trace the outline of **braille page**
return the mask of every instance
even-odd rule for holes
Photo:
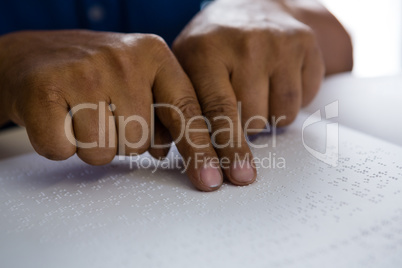
[[[315,158],[305,147],[325,150],[326,122],[318,123],[305,131],[303,144],[302,125],[307,116],[301,114],[296,122],[275,138],[271,135],[262,135],[252,141],[257,144],[268,144],[269,148],[253,150],[254,156],[267,160],[265,167],[259,168],[257,182],[242,188],[225,183],[218,192],[205,193],[195,190],[180,169],[166,166],[154,170],[155,164],[147,154],[136,159],[117,160],[101,168],[88,166],[75,157],[63,162],[52,162],[32,154],[0,162],[0,257],[1,267],[180,267],[402,267],[402,148],[340,126],[339,157],[338,166],[333,167]],[[179,155],[173,148],[169,156],[172,161]]]

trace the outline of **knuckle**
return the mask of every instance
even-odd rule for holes
[[[166,53],[170,51],[170,50],[167,44],[163,38],[157,35],[153,34],[145,34],[140,37],[140,45],[147,49],[155,50],[158,52],[162,53]]]
[[[53,71],[50,69],[45,67],[41,67],[39,68],[35,68],[32,70],[27,70],[24,74],[22,78],[22,85],[30,89],[28,93],[36,94],[40,92],[41,92],[42,89],[52,85],[53,82],[51,78],[52,76]]]
[[[238,40],[235,53],[240,57],[255,60],[259,60],[255,57],[261,57],[261,54],[265,52],[268,45],[268,38],[264,35],[264,31],[260,29],[252,29],[248,31],[238,34],[237,35]]]
[[[123,46],[120,43],[119,46],[118,46],[107,44],[103,44],[96,46],[96,47],[95,51],[91,53],[87,53],[81,58],[81,62],[87,64],[85,65],[91,66],[93,62],[100,61],[114,57],[118,54],[119,50],[124,50]]]
[[[228,116],[230,117],[237,116],[236,103],[234,100],[232,100],[226,96],[214,96],[214,97],[207,99],[203,104],[203,112],[207,118],[212,119],[219,116]]]
[[[281,118],[277,126],[284,126],[288,125],[294,121],[301,107],[302,100],[301,91],[299,90],[284,90],[279,93],[275,95],[274,102],[272,106],[273,110],[270,114],[277,119]]]
[[[58,86],[48,86],[46,89],[46,93],[43,99],[43,101],[50,104],[51,103],[60,104],[64,99],[63,93]]]
[[[302,24],[304,25],[299,25],[294,28],[289,37],[293,40],[298,40],[298,46],[294,46],[294,48],[300,47],[304,49],[305,49],[311,46],[315,43],[315,35],[312,29],[306,25]]]
[[[152,44],[159,46],[163,46],[163,47],[167,46],[166,42],[165,41],[161,36],[154,34],[145,34],[143,38]]]
[[[191,47],[197,52],[202,52],[206,50],[207,50],[210,45],[210,39],[208,35],[202,34],[204,35],[198,35],[189,37],[186,41],[187,41],[187,47]]]
[[[180,111],[179,115],[175,109],[169,109],[169,118],[171,119],[172,123],[173,124],[177,124],[182,121],[183,117],[185,118],[183,119],[189,119],[202,114],[201,111],[199,104],[196,98],[192,96],[184,96],[174,101],[172,105]]]
[[[57,105],[58,106],[63,105],[64,107],[65,102],[65,98],[63,90],[58,87],[57,85],[48,83],[50,84],[43,84],[38,91],[33,93],[37,95],[38,96],[34,96],[34,99],[40,102],[41,106],[43,106],[49,108],[49,107]]]
[[[310,27],[302,23],[300,23],[295,26],[294,27],[293,33],[297,36],[302,37],[310,38],[314,36],[314,32],[313,31]]]
[[[74,92],[79,92],[84,95],[89,96],[99,95],[101,82],[102,84],[102,73],[94,66],[93,61],[86,59],[81,59],[81,60],[61,66],[58,66],[54,68],[46,67],[42,68],[31,73],[25,77],[24,85],[25,85],[30,89],[27,94],[31,99],[35,99],[45,104],[48,103],[50,104],[55,103],[59,104],[65,100],[67,96],[75,97],[71,94]],[[71,89],[73,91],[65,90],[67,89]]]
[[[91,57],[88,57],[88,66],[92,67],[93,71],[93,62],[97,62],[101,66],[105,66],[115,74],[124,74],[132,60],[135,60],[135,53],[132,53],[131,47],[123,42],[120,42],[118,46],[114,45],[110,45],[108,44],[102,45],[97,49],[97,53]]]
[[[93,96],[99,91],[102,80],[102,74],[91,62],[87,61],[78,62],[77,65],[71,67],[72,74],[75,81],[80,81],[76,84],[82,86],[78,90],[84,94],[88,96]]]
[[[277,28],[278,32],[281,36],[293,38],[298,37],[309,37],[314,36],[314,31],[307,25],[301,22],[295,20],[291,20],[287,24],[280,26]]]
[[[284,90],[276,97],[276,101],[280,102],[281,103],[286,106],[290,105],[294,105],[298,103],[300,101],[301,97],[301,91],[299,90]]]
[[[275,50],[280,52],[282,56],[287,57],[289,52],[292,55],[302,55],[306,49],[314,45],[315,41],[315,35],[312,29],[308,26],[300,22],[296,22],[289,25],[284,26],[269,30],[266,34],[270,36],[268,38],[271,45]]]
[[[141,60],[139,61],[146,66],[150,64],[153,66],[156,66],[152,64],[156,64],[160,68],[165,65],[170,65],[173,61],[175,59],[169,47],[163,38],[157,35],[151,34],[147,34],[140,37],[139,45],[136,49],[136,53]],[[139,54],[142,50],[145,53]]]
[[[55,105],[61,105],[65,106],[65,93],[62,88],[58,85],[57,80],[53,79],[51,72],[48,72],[48,76],[44,74],[42,70],[41,72],[31,73],[23,78],[23,86],[28,89],[25,94],[25,99],[32,101],[27,104],[28,107],[40,104],[40,105],[48,108]],[[23,106],[18,108],[24,108]],[[20,110],[26,110],[25,108]]]

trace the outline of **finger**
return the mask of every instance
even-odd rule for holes
[[[246,142],[239,118],[237,107],[236,97],[230,81],[227,69],[224,65],[217,62],[211,63],[206,66],[201,64],[194,65],[191,70],[187,70],[194,85],[204,114],[211,123],[212,129],[212,134],[211,139],[218,155],[221,160],[228,160],[228,165],[223,166],[223,170],[227,178],[233,183],[237,185],[246,185],[252,183],[256,177],[256,172],[252,164],[252,154]]]
[[[95,102],[87,100],[89,101],[76,102],[72,102],[71,107],[72,107],[71,112],[73,124],[74,134],[77,141],[77,155],[85,162],[92,165],[103,165],[109,163],[114,159],[117,150],[116,145],[116,130],[112,112],[109,108],[109,104],[105,101]]]
[[[205,191],[210,191],[218,189],[221,185],[223,180],[222,174],[219,165],[217,156],[211,144],[207,126],[202,117],[201,110],[191,83],[173,55],[171,56],[159,70],[156,76],[153,90],[156,104],[168,104],[164,107],[156,106],[156,113],[162,124],[168,129],[182,156],[186,166],[186,172],[193,184],[199,189]]]
[[[285,63],[273,72],[270,82],[269,113],[271,124],[275,126],[284,126],[289,124],[294,121],[301,107],[302,97],[302,92],[301,69],[300,65],[292,63]]]
[[[324,62],[319,48],[317,44],[317,46],[312,46],[309,51],[307,51],[302,69],[302,84],[303,90],[302,105],[303,107],[309,104],[313,99],[319,90],[320,86],[325,74],[325,67]]]
[[[172,139],[169,132],[161,123],[157,117],[155,117],[154,128],[153,135],[151,138],[151,146],[148,150],[151,155],[155,158],[158,159],[162,159],[166,157],[169,152],[171,146],[172,140]],[[152,127],[151,130],[152,132]]]
[[[71,117],[68,112],[68,105],[64,99],[58,94],[43,90],[45,91],[33,99],[42,100],[41,102],[31,102],[24,106],[24,110],[21,114],[22,119],[27,131],[31,144],[37,153],[51,160],[64,160],[74,155],[76,151],[75,140],[72,129]]]
[[[254,64],[250,63],[246,69],[243,65],[233,71],[231,81],[237,100],[237,101],[241,103],[241,120],[243,129],[246,135],[255,135],[262,131],[266,126],[268,122],[268,111],[269,83],[267,73],[260,69]]]
[[[140,79],[132,78],[129,85],[125,85],[126,89],[118,92],[118,95],[112,96],[111,100],[114,105],[114,114],[116,122],[116,127],[118,135],[118,155],[138,155],[147,151],[150,145],[151,127],[151,111],[153,99],[152,98],[151,86]]]

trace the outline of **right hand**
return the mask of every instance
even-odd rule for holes
[[[193,117],[202,115],[195,93],[190,81],[169,49],[162,39],[154,35],[109,33],[75,30],[73,31],[34,31],[13,33],[0,37],[0,114],[5,115],[7,119],[26,127],[29,138],[36,152],[51,160],[65,160],[76,153],[85,162],[94,165],[108,164],[122,149],[125,155],[140,154],[148,150],[154,157],[164,157],[169,149],[157,149],[151,147],[151,106],[153,102],[168,104],[178,108],[184,116],[184,124]],[[203,131],[189,133],[190,142],[204,146],[197,149],[184,137],[177,142],[177,146],[185,161],[191,160],[187,173],[193,184],[200,190],[211,191],[219,188],[222,183],[222,172],[218,166],[195,160],[195,153],[202,154],[204,159],[217,159],[204,119],[191,122],[191,128]],[[183,127],[181,118],[175,109],[157,108],[155,117],[156,123],[155,144],[166,144],[180,136]],[[125,128],[125,133],[121,133],[120,123],[132,115],[140,116],[145,120],[148,132],[138,121],[131,121]],[[104,103],[104,107],[82,109],[74,114],[71,121],[69,111],[81,104],[98,105]],[[94,148],[84,148],[75,144],[75,140],[85,144],[97,142]],[[64,122],[72,122],[72,133],[66,133]],[[144,137],[143,144],[135,147],[127,145],[139,142]],[[104,116],[106,120],[103,125],[99,116]],[[68,134],[72,135],[74,144],[68,138]],[[102,147],[100,140],[106,141]],[[111,105],[117,108],[110,110]]]

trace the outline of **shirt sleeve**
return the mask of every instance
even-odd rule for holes
[[[193,0],[81,0],[5,0],[0,2],[0,34],[22,30],[45,30],[68,29],[87,29],[103,31],[146,33],[153,33],[161,36],[170,44],[183,28],[207,1]]]

